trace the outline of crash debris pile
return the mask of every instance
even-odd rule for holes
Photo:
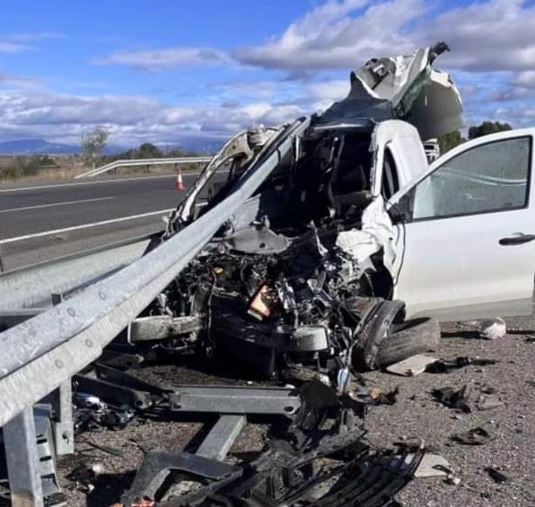
[[[164,417],[170,413],[218,414],[219,418],[194,454],[188,452],[174,453],[156,449],[148,450],[131,486],[122,496],[120,505],[126,507],[142,505],[161,506],[198,505],[208,506],[253,504],[258,506],[295,505],[381,506],[390,504],[394,496],[412,479],[426,452],[421,444],[386,450],[375,449],[366,441],[363,423],[368,407],[382,402],[395,403],[395,394],[370,392],[362,385],[357,395],[342,395],[319,380],[304,382],[300,388],[236,386],[177,386],[173,389],[164,389],[139,381],[128,373],[100,364],[81,375],[75,380],[76,400],[86,400],[76,412],[87,424],[77,426],[78,433],[89,431],[86,401],[91,398],[95,416],[90,423],[110,427],[109,411],[123,413],[127,410],[139,417]],[[224,460],[233,440],[246,423],[246,416],[260,414],[277,418],[279,430],[256,459],[240,465],[229,464]],[[100,472],[93,466],[70,475],[87,492],[94,490],[87,477],[95,477]],[[109,416],[101,417],[102,410]],[[114,419],[112,427],[118,428]]]
[[[352,374],[344,392],[330,385],[329,378],[317,373],[313,379],[294,378],[294,385],[282,385],[275,379],[260,384],[249,382],[222,384],[160,386],[140,380],[138,368],[119,367],[115,359],[112,366],[100,361],[74,378],[76,429],[79,440],[85,435],[94,435],[91,441],[81,440],[108,454],[115,454],[115,450],[98,444],[95,436],[103,428],[121,431],[128,425],[148,420],[168,420],[184,417],[202,422],[206,425],[205,437],[194,453],[191,449],[177,453],[157,448],[145,448],[143,461],[130,486],[122,495],[117,507],[152,506],[239,506],[250,503],[260,506],[291,505],[340,505],[369,506],[390,505],[397,493],[413,478],[440,477],[446,484],[459,485],[461,480],[452,466],[432,448],[427,449],[422,440],[403,440],[386,449],[375,448],[366,437],[367,414],[378,406],[394,406],[403,395],[398,388],[386,391],[368,383],[362,375]],[[460,413],[493,409],[483,405],[496,391],[480,385],[478,393],[470,384],[458,387],[437,387],[431,394],[437,401]],[[258,416],[268,418],[271,429],[263,450],[250,460],[240,461],[227,455],[235,440],[250,420]],[[424,374],[439,380],[460,369],[494,365],[496,360],[461,357],[428,361]],[[495,438],[494,431],[484,427],[475,427],[467,431],[450,435],[451,441],[461,445],[485,445]],[[102,468],[92,463],[84,469],[73,472],[70,476],[82,493],[91,494]]]

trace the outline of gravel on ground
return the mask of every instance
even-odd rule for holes
[[[433,355],[442,358],[454,358],[462,356],[497,360],[496,364],[484,366],[469,365],[449,373],[424,373],[415,377],[401,377],[378,371],[364,374],[363,378],[369,387],[374,386],[386,391],[400,387],[395,405],[381,405],[371,409],[364,423],[371,443],[380,448],[392,446],[396,442],[420,440],[430,449],[448,460],[459,483],[455,486],[451,478],[421,478],[413,480],[396,498],[401,504],[409,507],[484,506],[535,506],[535,357],[535,317],[508,319],[508,335],[495,341],[480,339],[473,327],[456,323],[443,324],[440,349]],[[60,480],[66,494],[69,507],[87,506],[104,507],[119,501],[121,494],[130,484],[146,450],[159,448],[171,451],[194,450],[206,433],[207,426],[198,421],[170,420],[136,420],[119,431],[102,430],[77,437],[76,455],[62,457],[58,460]],[[206,372],[198,361],[145,367],[135,373],[145,380],[161,384],[226,382],[235,383],[239,375],[227,365],[220,365],[217,371]],[[254,421],[245,427],[229,453],[229,459],[234,462],[248,461],[259,453],[267,441],[269,428],[265,421]],[[467,384],[471,387],[471,412],[467,413],[444,406],[433,398],[431,391],[436,388],[447,387],[459,388]],[[98,478],[91,493],[82,492],[76,482],[67,478],[76,468],[93,463],[100,463],[104,471]],[[453,435],[480,426],[486,428],[496,438],[484,445],[465,445],[452,440]],[[476,406],[490,391],[501,403],[498,407],[481,410]],[[490,466],[508,476],[506,482],[496,484],[487,471]],[[87,442],[117,450],[118,456],[95,448]]]

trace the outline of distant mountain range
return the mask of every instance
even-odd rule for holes
[[[58,143],[52,143],[42,139],[22,139],[16,140],[0,142],[0,155],[70,155],[79,154],[81,150],[80,146]],[[192,138],[184,140],[180,145],[171,145],[159,146],[167,151],[178,148],[199,153],[214,153],[222,143],[219,141],[200,140]],[[109,144],[105,147],[104,152],[107,155],[114,155],[126,151],[130,147],[123,147]]]
[[[0,154],[7,155],[42,155],[46,154],[51,155],[70,155],[77,154],[81,152],[80,146],[58,143],[51,143],[42,139],[23,139],[17,140],[0,142]],[[115,154],[124,150],[124,148],[110,145],[105,148],[105,154]]]

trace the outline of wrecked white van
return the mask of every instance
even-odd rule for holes
[[[431,67],[435,60],[448,47],[442,43],[407,56],[369,60],[357,73],[352,73],[350,95],[320,114],[275,128],[257,128],[233,137],[213,159],[168,222],[162,242],[239,188],[241,183],[270,154],[278,151],[279,159],[254,196],[244,203],[190,264],[132,327],[129,339],[169,350],[199,349],[209,354],[226,352],[266,376],[287,369],[325,373],[342,390],[351,365],[367,368],[381,367],[437,345],[439,334],[436,318],[453,319],[525,312],[530,308],[533,272],[532,248],[524,243],[535,239],[529,208],[532,131],[512,131],[468,142],[428,165],[422,141],[462,127],[462,102],[450,76]],[[223,168],[229,170],[225,185],[212,185],[213,175]],[[200,202],[204,191],[210,195],[205,206]]]

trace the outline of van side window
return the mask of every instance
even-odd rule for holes
[[[382,193],[383,197],[387,200],[399,190],[399,181],[397,168],[393,157],[390,149],[386,146],[384,154],[383,170]]]
[[[531,137],[521,137],[489,142],[476,146],[463,152],[444,163],[415,187],[413,219],[445,218],[450,217],[512,210],[527,207],[529,194],[529,182],[531,159]]]

